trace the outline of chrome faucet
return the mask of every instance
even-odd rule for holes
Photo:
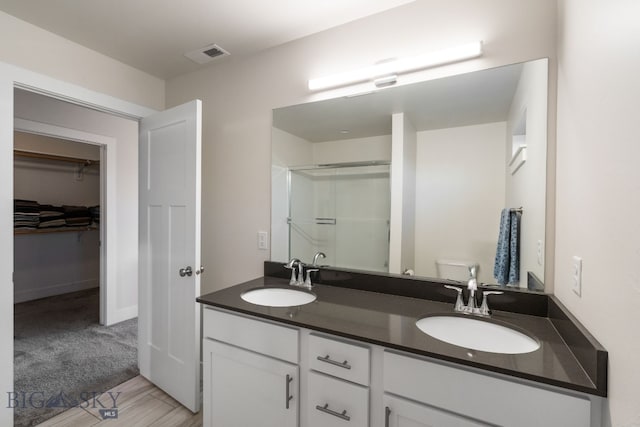
[[[296,258],[292,258],[288,263],[283,266],[286,268],[292,270],[291,276],[289,284],[292,285],[300,285],[304,284],[303,268],[303,264],[300,260]],[[296,278],[296,266],[299,271]]]
[[[476,302],[475,295],[478,289],[477,280],[477,267],[475,266],[469,267],[470,277],[466,286],[469,292],[468,302],[465,306],[462,293],[463,291],[462,287],[448,285],[444,285],[445,288],[457,291],[457,296],[454,311],[459,312],[478,315],[489,316],[491,312],[488,306],[488,295],[497,294],[502,294],[502,291],[483,291],[483,300],[481,305],[478,309]]]
[[[468,302],[465,308],[465,312],[474,313],[478,310],[475,297],[475,294],[478,288],[477,285],[477,267],[474,265],[469,268],[470,277],[467,284],[467,288],[469,291],[469,297]]]
[[[298,273],[296,284],[298,286],[303,286],[304,284],[304,273],[303,269],[304,265],[302,262],[299,262],[298,265],[299,272]]]
[[[324,259],[326,258],[326,255],[322,252],[319,251],[318,253],[317,251],[313,257],[312,266],[317,266],[317,261],[320,257]]]
[[[292,258],[288,263],[283,266],[288,269],[292,269],[293,267],[299,263],[300,263],[300,260],[296,258]]]

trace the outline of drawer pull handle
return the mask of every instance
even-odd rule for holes
[[[334,360],[331,359],[329,355],[324,356],[326,357],[317,356],[317,360],[337,366],[346,369],[351,369],[351,364],[350,366],[347,360],[343,362],[338,362]]]
[[[285,397],[286,403],[286,409],[290,409],[290,402],[293,398],[293,397],[290,393],[290,385],[293,380],[293,377],[287,374],[286,377],[286,393]]]
[[[390,418],[391,410],[388,406],[386,407],[385,408],[385,427],[390,427]]]
[[[335,411],[328,408],[328,403],[324,403],[326,404],[324,406],[316,405],[316,409],[320,411],[347,421],[350,421],[350,416],[346,415],[347,411],[345,410],[340,413]]]

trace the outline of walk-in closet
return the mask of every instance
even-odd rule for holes
[[[16,131],[14,141],[14,301],[18,303],[87,289],[98,288],[100,283],[100,146],[62,140]]]

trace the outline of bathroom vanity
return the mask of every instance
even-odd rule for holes
[[[383,293],[385,279],[364,274],[322,270],[319,281],[333,284],[316,284],[311,291],[316,297],[315,301],[299,306],[273,307],[248,303],[240,296],[247,291],[274,287],[288,288],[289,284],[273,263],[265,263],[265,274],[276,273],[200,297],[198,301],[203,304],[203,346],[204,426],[359,426],[389,427],[412,426],[532,426],[595,427],[600,425],[602,400],[606,395],[607,352],[549,295],[537,294],[537,303],[531,304],[533,294],[515,291],[496,296],[492,318],[526,332],[538,340],[540,347],[528,353],[507,354],[479,351],[452,345],[423,333],[415,322],[432,314],[452,314],[454,295],[441,290],[443,284],[388,276],[386,282],[389,292]],[[356,288],[369,278],[377,292]],[[519,309],[512,311],[503,310],[509,304]],[[526,298],[528,308],[517,307]]]

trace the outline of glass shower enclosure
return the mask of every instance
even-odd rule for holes
[[[319,259],[318,263],[339,267],[345,267],[371,271],[388,272],[389,252],[390,183],[390,167],[389,163],[357,164],[353,163],[294,168],[289,169],[288,184],[289,216],[287,221],[289,225],[289,258],[296,257],[310,264],[316,251],[326,253],[326,259]]]

